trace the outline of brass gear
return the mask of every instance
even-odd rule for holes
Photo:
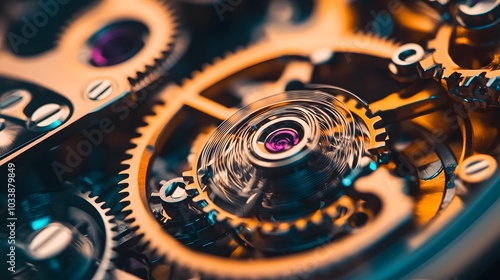
[[[337,220],[339,205],[347,205],[348,210],[352,204],[347,198],[342,197],[340,203],[333,203],[295,220],[291,220],[275,222],[267,221],[262,221],[255,218],[243,218],[238,216],[223,209],[211,201],[207,192],[208,188],[204,187],[196,174],[196,170],[184,172],[183,176],[193,179],[193,183],[186,186],[186,190],[196,190],[197,194],[193,199],[194,202],[198,202],[204,205],[203,209],[207,214],[214,213],[219,222],[228,222],[234,229],[245,228],[253,233],[259,231],[265,234],[282,234],[292,230],[302,231],[312,226],[319,226],[328,221],[334,220],[335,224],[342,225],[345,221],[345,215],[342,219]],[[378,116],[374,116],[369,109],[367,104],[364,103],[355,96],[343,91],[336,91],[337,88],[327,86],[315,85],[310,88],[312,89],[326,92],[344,104],[351,113],[356,117],[362,120],[363,125],[368,129],[369,142],[367,143],[366,150],[372,153],[377,160],[386,150],[385,143],[387,136],[386,132],[382,125],[382,119]],[[193,148],[197,157],[193,164],[194,167],[199,161],[204,144],[199,141],[196,144]],[[331,90],[336,90],[332,92],[327,92]]]
[[[230,278],[262,278],[269,279],[314,271],[316,267],[300,265],[310,252],[269,261],[260,260],[249,262],[224,259],[196,253],[184,247],[162,229],[149,210],[146,186],[147,182],[148,167],[155,155],[163,145],[162,141],[172,131],[164,128],[173,122],[173,117],[184,107],[191,107],[221,121],[226,119],[234,113],[237,109],[227,107],[202,95],[203,90],[248,67],[284,55],[310,57],[317,51],[327,50],[337,52],[356,53],[388,58],[398,49],[399,45],[391,41],[368,34],[347,32],[348,27],[341,28],[335,24],[335,18],[344,19],[347,7],[337,2],[326,0],[319,0],[316,9],[320,16],[307,23],[295,33],[278,34],[272,32],[263,40],[245,49],[238,50],[234,53],[226,54],[224,58],[217,59],[210,65],[205,65],[201,71],[195,71],[190,79],[184,80],[181,86],[170,85],[160,96],[164,103],[154,108],[154,115],[145,117],[146,126],[138,128],[137,132],[140,136],[131,141],[134,146],[128,153],[131,157],[122,162],[125,168],[120,174],[126,177],[120,184],[124,197],[121,201],[128,205],[124,209],[133,228],[150,250],[160,256],[165,257],[167,262],[207,276]],[[356,115],[368,123],[374,135],[384,135],[379,137],[374,137],[370,146],[376,151],[383,150],[385,137],[383,128],[378,126],[380,118],[366,113],[370,111],[362,107],[358,101],[349,98],[348,102]],[[303,221],[318,221],[325,213],[319,211]],[[407,219],[408,211],[401,211],[398,222]],[[318,261],[314,266],[329,265]],[[333,215],[334,209],[330,209],[329,216]],[[323,34],[332,34],[327,39]],[[334,16],[327,11],[334,11]],[[221,267],[225,263],[231,265]],[[197,261],[193,264],[195,257]]]
[[[7,49],[0,40],[0,76],[16,81],[26,81],[65,97],[71,108],[69,115],[54,128],[44,134],[30,140],[4,157],[0,161],[3,164],[23,155],[26,151],[37,148],[41,142],[48,141],[61,131],[71,129],[71,124],[95,112],[99,111],[125,96],[133,101],[146,97],[144,87],[155,81],[171,67],[183,50],[185,42],[178,43],[176,36],[178,32],[177,16],[171,3],[160,0],[103,0],[80,11],[67,25],[59,37],[56,47],[42,54],[31,57],[19,57]],[[134,56],[116,64],[103,67],[97,67],[84,60],[89,58],[85,52],[92,37],[108,27],[124,21],[136,23],[147,28],[147,40]],[[31,117],[22,112],[20,119],[26,119]],[[42,95],[32,97],[43,99]]]
[[[113,99],[122,96],[128,92],[137,92],[152,82],[172,65],[176,56],[171,55],[175,50],[179,26],[175,10],[170,2],[159,0],[148,0],[144,1],[134,0],[121,1],[117,0],[101,0],[75,14],[60,31],[55,48],[39,56],[27,58],[20,58],[5,49],[0,49],[0,55],[3,66],[0,70],[0,74],[19,80],[27,80],[58,92],[75,95],[72,99],[76,99],[91,81],[99,79],[110,79],[114,84]],[[148,38],[141,50],[133,57],[119,64],[103,67],[96,67],[85,61],[87,55],[85,47],[91,37],[108,26],[121,21],[132,21],[145,25]],[[104,100],[109,101],[110,97]]]
[[[101,0],[75,16],[68,22],[59,35],[57,46],[60,52],[64,52],[66,57],[80,58],[85,55],[81,48],[92,35],[107,25],[124,20],[141,22],[148,28],[148,39],[142,50],[134,57],[120,64],[109,67],[97,68],[92,69],[93,72],[98,71],[103,75],[130,82],[131,92],[137,92],[164,74],[173,63],[172,57],[179,29],[177,15],[175,9],[169,1],[161,0],[149,0],[145,1],[131,0],[124,1],[114,0]]]

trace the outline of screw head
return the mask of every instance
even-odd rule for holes
[[[25,96],[29,96],[29,92],[25,90],[21,90],[17,89],[19,90],[14,90],[4,93],[2,97],[0,99],[0,110],[6,109],[11,107],[15,105],[21,101]]]
[[[112,81],[108,79],[99,79],[94,81],[88,85],[85,91],[85,95],[91,100],[95,101],[102,100],[110,96],[114,89],[114,87]]]
[[[497,161],[492,156],[484,154],[478,154],[470,157],[463,161],[458,167],[456,172],[458,176],[464,183],[469,184],[475,184],[480,183],[490,178],[496,173],[497,167]]]
[[[37,260],[46,260],[54,257],[58,255],[71,245],[73,238],[73,233],[71,229],[60,223],[55,222],[48,225],[35,234],[28,247],[29,252],[32,257]]]
[[[53,103],[49,103],[38,108],[31,116],[28,121],[28,128],[32,130],[50,130],[60,125],[65,122],[68,118],[70,114],[70,109],[66,106]]]

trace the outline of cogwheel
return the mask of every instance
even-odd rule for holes
[[[99,279],[104,279],[113,278],[113,272],[114,266],[113,261],[116,254],[115,250],[117,243],[114,238],[116,234],[114,230],[114,221],[113,223],[114,216],[111,216],[110,209],[105,207],[105,202],[97,202],[98,196],[92,197],[90,193],[86,193],[80,196],[83,197],[92,205],[96,212],[98,212],[101,220],[99,221],[100,225],[105,237],[104,244],[104,249],[102,255],[100,259],[98,271],[94,272],[92,279],[98,280]]]
[[[132,156],[123,162],[126,169],[120,173],[126,177],[121,183],[121,193],[127,195],[121,200],[127,204],[124,210],[128,215],[131,225],[152,251],[161,256],[165,257],[168,262],[207,276],[229,278],[263,278],[268,279],[294,275],[325,268],[329,261],[319,261],[311,266],[304,266],[303,260],[309,252],[305,252],[301,255],[270,260],[255,260],[251,262],[232,260],[196,253],[180,244],[171,236],[164,231],[152,215],[148,206],[147,181],[149,165],[164,144],[161,139],[165,139],[166,125],[176,123],[173,119],[182,108],[189,107],[222,121],[228,118],[236,112],[236,108],[229,108],[201,94],[209,87],[251,66],[284,56],[299,56],[307,58],[314,64],[319,53],[334,52],[358,53],[386,58],[390,58],[400,45],[393,42],[367,34],[334,33],[331,37],[325,38],[323,29],[317,33],[313,29],[308,32],[301,31],[300,41],[294,36],[272,37],[216,60],[212,65],[207,65],[199,72],[195,72],[190,80],[185,80],[181,86],[173,85],[167,88],[161,96],[165,103],[154,108],[156,115],[144,118],[148,125],[138,129],[139,137],[131,140],[135,147],[127,152]],[[366,134],[371,136],[366,148],[379,155],[384,149],[386,136],[379,117],[372,114],[365,104],[352,97],[338,96],[367,127]],[[331,219],[338,211],[332,207],[306,214],[301,222],[287,224],[283,223],[280,228],[271,223],[260,228],[270,233],[282,230],[289,231],[292,224],[294,228],[315,225],[321,225],[324,218]],[[385,232],[399,222],[391,224],[386,223],[387,227],[381,230]],[[401,216],[408,215],[407,211],[393,211]],[[337,5],[332,1],[319,1],[326,5]],[[319,86],[319,90],[330,91],[324,86]],[[300,80],[306,84],[311,82],[306,78]],[[340,261],[340,256],[335,255],[331,258]],[[214,206],[210,203],[205,211]],[[377,239],[380,232],[373,235]],[[222,214],[216,218],[221,220]],[[352,250],[346,257],[352,255]],[[198,260],[193,264],[192,259]]]
[[[495,53],[491,62],[487,66],[476,69],[469,69],[459,66],[450,55],[450,42],[453,32],[453,27],[449,25],[443,25],[438,31],[436,37],[428,43],[428,48],[432,53],[423,59],[419,64],[419,72],[423,78],[433,78],[442,83],[452,98],[469,108],[482,109],[489,107],[500,107],[500,47]]]
[[[345,103],[347,107],[351,112],[362,120],[368,130],[369,142],[366,148],[370,152],[377,157],[378,160],[384,160],[379,156],[382,156],[386,150],[386,141],[388,136],[384,127],[383,126],[383,122],[381,117],[372,113],[368,104],[352,93],[343,91],[337,91],[337,88],[326,85],[318,85],[312,84],[307,86],[309,88],[318,89],[333,94],[336,98]]]
[[[119,79],[119,83],[128,82],[131,92],[137,92],[155,80],[171,67],[177,58],[180,46],[176,41],[178,33],[178,22],[175,10],[169,2],[161,0],[149,0],[145,1],[133,0],[102,0],[84,10],[67,23],[59,36],[57,47],[59,52],[63,52],[65,57],[72,57],[79,58],[80,62],[86,64],[84,69],[72,68],[74,70],[88,71],[89,67],[93,67],[92,72],[98,72],[102,75]],[[111,53],[111,44],[120,44],[122,53]],[[114,50],[118,49],[114,45]]]
[[[220,207],[210,197],[208,183],[202,182],[204,176],[203,172],[209,167],[213,177],[226,172],[221,170],[216,170],[217,163],[212,163],[218,159],[217,154],[223,155],[224,162],[230,162],[234,154],[236,164],[242,164],[250,154],[239,154],[248,144],[238,146],[236,141],[244,139],[243,135],[224,129],[229,127],[233,128],[238,125],[238,120],[244,120],[246,116],[255,114],[248,108],[257,108],[263,111],[265,98],[256,104],[252,104],[241,110],[223,123],[215,133],[202,145],[208,147],[212,146],[214,153],[203,154],[202,149],[197,149],[198,159],[193,165],[200,166],[196,175],[192,172],[185,172],[185,176],[194,178],[194,183],[187,186],[186,189],[197,190],[198,195],[192,199],[204,205],[203,210],[208,213],[214,212],[219,222],[226,221],[234,228],[245,228],[252,232],[259,231],[265,234],[282,234],[292,229],[301,231],[312,226],[319,226],[328,221],[336,220],[338,205],[334,203],[327,205],[310,214],[305,215],[297,220],[275,221],[264,221],[253,216],[243,218]],[[367,106],[350,93],[334,87],[314,85],[309,87],[318,90],[309,100],[306,92],[294,94],[290,93],[280,99],[278,95],[267,98],[274,108],[278,106],[280,100],[286,103],[282,108],[287,108],[296,101],[309,102],[317,107],[322,106],[315,101],[322,100],[321,89],[326,91],[336,98],[330,102],[338,106],[345,104],[346,109],[350,111],[356,119],[361,119],[363,128],[358,130],[369,129],[365,135],[369,140],[367,141],[366,150],[372,152],[378,158],[385,148],[386,133],[380,122],[380,117],[372,116]],[[222,180],[218,185],[232,186],[239,183]],[[249,167],[237,167],[243,169],[245,173],[252,173]],[[245,190],[246,185],[256,183],[251,180],[240,187]],[[293,182],[287,182],[287,192],[292,188]],[[306,114],[308,108],[303,106],[299,112]],[[309,179],[317,185],[323,184],[313,179],[317,174]],[[260,165],[260,160],[250,159],[253,164]],[[333,120],[342,113],[338,113],[328,117]],[[343,143],[344,150],[343,155],[344,154],[350,145]],[[204,159],[201,157],[206,157],[205,164],[197,164]],[[339,161],[328,165],[332,166],[340,165]],[[234,170],[227,170],[227,173],[239,173]],[[328,127],[328,123],[321,123],[321,127]],[[219,144],[223,145],[227,142],[227,146],[216,148]],[[301,178],[308,177],[307,174],[301,174]],[[252,194],[249,199],[253,199],[256,194]],[[317,146],[313,140],[311,146]],[[329,133],[327,128],[322,133]],[[237,196],[244,197],[242,192]],[[287,121],[293,121],[290,116]],[[322,113],[315,110],[315,114]],[[254,123],[254,119],[247,124]],[[258,126],[255,122],[252,127]],[[256,174],[251,178],[260,176]],[[238,203],[245,204],[249,201]],[[314,113],[310,116],[314,119]],[[348,135],[348,131],[343,131]],[[227,149],[223,147],[232,147]]]
[[[113,260],[115,256],[114,250],[116,246],[113,217],[105,207],[103,202],[97,202],[97,197],[91,197],[90,193],[73,192],[36,194],[22,200],[22,212],[18,213],[16,233],[17,240],[24,245],[20,247],[25,254],[21,255],[20,267],[13,276],[16,279],[26,279],[50,277],[55,277],[59,279],[92,279],[97,280],[113,278]],[[46,265],[49,260],[51,265]]]

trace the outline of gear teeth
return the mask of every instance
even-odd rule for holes
[[[366,116],[370,118],[374,127],[378,129],[382,127],[383,127],[383,121],[381,117],[379,116],[371,116],[367,114]]]
[[[224,211],[208,199],[206,192],[203,192],[203,186],[197,182],[196,168],[182,175],[193,175],[194,182],[187,185],[186,189],[199,191],[192,200],[199,202],[204,206],[203,211],[208,214],[215,213],[215,220],[235,229],[245,227],[248,231],[275,234],[282,234],[292,231],[301,231],[326,223],[331,223],[331,219],[336,219],[338,213],[336,204],[332,204],[298,220],[281,222],[262,222],[255,219],[238,217]],[[145,246],[152,246],[160,249],[159,256],[165,257],[167,261],[185,268],[189,266],[187,261],[179,262],[175,257],[176,253],[168,253],[169,249],[159,242],[160,238],[152,234],[153,230],[141,226],[141,216],[149,214],[143,211],[144,203],[140,197],[136,173],[132,176],[121,181],[126,187],[119,192],[126,195],[121,201],[129,204],[124,208],[134,228]],[[165,90],[161,98],[166,101],[177,96],[175,92],[182,93],[187,90],[199,90],[199,80],[205,82],[208,76],[216,82],[223,78],[216,75],[213,70],[223,66],[240,68],[244,66],[240,62],[238,55],[246,50],[255,49],[263,46],[275,47],[275,42],[260,42],[253,45],[239,48],[233,52],[226,52],[223,56],[215,58],[211,63],[202,66],[202,71],[194,71],[189,79],[184,79],[178,91]],[[149,139],[156,136],[151,129],[158,129],[158,115],[147,117],[144,120],[153,126],[140,128],[136,131],[145,136],[131,141],[136,147],[129,151],[135,157],[122,163],[133,166],[127,168],[124,173],[138,172],[138,162],[137,153],[142,154],[149,142],[144,141],[145,137],[149,141],[157,139]],[[381,124],[381,118],[377,116],[372,116],[362,103],[358,104],[355,98],[347,100],[344,95],[336,96],[339,100],[348,102],[350,109],[367,123],[371,135],[382,135],[385,130]],[[368,41],[380,48],[374,53],[383,53],[383,57],[393,55],[392,49],[396,50],[400,46],[391,41],[384,41],[385,39],[360,32],[346,39],[351,40],[362,36]],[[154,60],[155,66],[146,67],[147,76],[151,75],[163,61],[158,58]],[[197,155],[201,152],[204,142],[200,140],[194,144],[192,153]],[[342,49],[342,51],[362,52],[362,47],[352,45]],[[384,141],[377,142],[374,138],[372,146],[382,149],[386,146]],[[154,107],[153,112],[159,112],[167,106],[163,104]],[[367,53],[373,53],[372,49],[364,47]],[[336,51],[333,45],[331,51]],[[382,52],[386,49],[390,50],[390,55],[388,51]]]
[[[479,104],[480,108],[493,107],[500,107],[500,77],[498,76],[490,78],[485,77],[488,73],[483,71],[474,76],[465,76],[456,71],[448,76],[441,78],[445,81],[448,92],[454,99],[460,102],[467,107],[474,107]]]
[[[211,67],[212,67],[213,64],[205,63],[207,64],[203,64],[200,71],[197,71],[196,74],[199,75],[207,69]]]
[[[190,184],[186,186],[185,189],[188,190],[197,190],[196,186],[193,185],[195,184]]]
[[[323,221],[323,216],[320,210],[319,210],[315,212],[314,213],[310,218],[310,220],[313,224],[317,225],[320,225]]]
[[[330,204],[329,206],[323,209],[323,211],[324,215],[328,215],[327,216],[332,218],[336,216],[337,214],[337,210],[334,204]]]
[[[363,120],[367,127],[370,133],[370,143],[366,150],[377,156],[384,152],[386,148],[387,134],[381,117],[377,115],[373,115],[369,108],[367,104],[361,103],[357,100],[352,97],[346,96],[339,94],[334,95],[338,100],[342,101],[351,112]]]
[[[191,78],[187,78],[183,80],[182,84],[187,84],[192,80],[196,79],[197,77],[201,75],[202,72],[200,70],[196,70],[191,73]],[[206,69],[208,68],[208,64],[206,64],[201,67]]]
[[[298,220],[294,223],[294,227],[299,231],[304,231],[307,227],[308,221],[305,219],[303,218]]]
[[[196,196],[195,195],[192,199],[192,201],[196,203],[200,203],[206,200],[205,199],[203,196],[199,195]],[[191,187],[188,189],[192,189]],[[195,187],[194,189],[196,189]],[[187,187],[186,188],[187,190]]]
[[[238,225],[236,220],[230,218],[223,213],[219,212],[217,212],[216,216],[216,220],[219,222],[226,222],[230,224],[231,226],[236,227]]]
[[[376,129],[374,134],[375,136],[375,141],[379,142],[383,142],[387,140],[388,135],[385,130],[386,129],[378,128],[380,129]]]
[[[126,204],[128,202],[128,198],[129,194],[127,190],[126,192],[126,187],[125,189],[119,190],[118,193],[123,195],[123,196],[119,201],[120,204]],[[124,206],[122,211],[124,212],[131,209],[126,209],[130,206],[128,205],[126,206]]]
[[[212,204],[208,204],[204,206],[203,209],[204,212],[209,213],[217,210],[215,208]]]
[[[133,62],[135,66],[129,67],[136,71],[117,78],[123,78],[123,81],[127,80],[130,86],[130,90],[132,94],[141,90],[162,76],[179,57],[184,51],[185,44],[176,44],[180,30],[179,20],[176,14],[176,9],[172,1],[165,1],[153,0],[143,1],[135,0],[145,5],[144,13],[155,11],[155,16],[159,19],[161,19],[159,24],[167,28],[162,29],[163,34],[155,34],[151,35],[156,37],[158,42],[157,50],[151,50],[150,58],[141,65],[137,61]],[[93,11],[94,6],[105,5],[107,0],[104,0],[91,6],[87,4],[72,15],[65,23],[56,36],[56,45],[64,49],[66,44],[72,44],[74,38],[68,39],[68,35],[83,34],[82,36],[89,36],[86,30],[82,33],[83,23],[78,21],[82,16],[86,16]],[[111,11],[110,15],[106,14],[108,18],[99,22],[93,22],[97,25],[109,19],[109,23],[113,21],[115,17],[123,17],[115,15]],[[140,17],[148,15],[140,13],[138,21],[141,21]],[[117,13],[127,12],[126,8]],[[86,40],[86,38],[77,38],[78,40],[82,39]],[[122,65],[118,65],[114,67],[122,67]],[[113,3],[119,3],[118,0]],[[102,13],[102,9],[98,11]]]
[[[217,65],[226,60],[247,49],[251,48],[254,45],[250,45],[245,47],[241,46],[237,48],[233,51],[226,51],[222,56],[216,57],[210,63],[206,63],[202,65],[200,70],[195,70],[191,73],[190,78],[186,78],[181,81],[181,84],[186,87],[205,72],[207,72],[216,65]]]
[[[112,276],[112,272],[114,269],[114,265],[113,261],[116,259],[117,255],[115,251],[118,245],[116,241],[115,242],[116,231],[112,230],[117,226],[114,222],[114,217],[111,213],[111,209],[106,206],[104,201],[99,201],[99,197],[96,195],[92,195],[92,193],[88,191],[85,192],[81,191],[77,195],[84,199],[89,203],[100,213],[100,217],[102,220],[104,236],[105,236],[103,254],[100,258],[99,268],[94,274],[94,279],[110,279]]]
[[[353,99],[349,99],[344,102],[349,108],[358,108],[358,102],[355,102],[357,101]]]
[[[442,42],[449,41],[453,33],[453,27],[449,25],[442,25],[436,34],[435,38],[427,43],[428,49],[433,51],[433,54],[428,56],[419,63],[419,71],[422,78],[433,78],[442,84],[447,90],[449,96],[454,100],[472,110],[485,109],[489,107],[500,107],[500,87],[498,83],[494,86],[490,85],[490,81],[495,81],[500,75],[500,71],[498,64],[500,53],[497,51],[493,54],[494,58],[488,65],[478,68],[464,68],[456,64],[454,60],[446,50],[442,49]]]
[[[160,4],[167,14],[169,14],[172,32],[171,37],[164,47],[165,49],[160,52],[160,57],[153,58],[151,63],[144,66],[145,70],[145,73],[137,74],[135,78],[136,82],[136,85],[131,87],[132,92],[136,92],[144,88],[164,74],[168,69],[171,64],[173,64],[172,58],[179,55],[183,51],[176,50],[176,45],[174,41],[178,39],[178,36],[180,32],[179,27],[179,20],[176,14],[176,8],[167,1],[159,1]],[[178,60],[175,57],[174,60]]]
[[[346,102],[346,97],[342,95],[336,95],[335,98],[344,103]]]
[[[269,222],[264,222],[261,227],[261,231],[264,233],[269,234],[274,232],[275,230],[275,225],[273,223]]]
[[[390,58],[397,49],[401,44],[397,42],[392,38],[382,37],[376,34],[369,32],[365,32],[358,30],[353,34],[352,38],[355,43],[354,45],[359,45],[360,40],[364,40],[361,45],[375,46],[372,51],[376,51],[379,56],[384,57]]]
[[[70,29],[72,24],[80,17],[84,14],[88,12],[92,9],[93,4],[86,4],[86,6],[82,7],[77,11],[72,14],[69,18],[64,21],[58,31],[55,37],[55,44],[58,46],[63,39],[66,33],[67,34],[69,29]],[[87,2],[91,3],[91,0]]]
[[[276,232],[281,233],[285,233],[289,231],[291,229],[291,225],[288,223],[281,223],[277,226],[276,231]]]

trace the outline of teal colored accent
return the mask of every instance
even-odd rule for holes
[[[36,220],[30,223],[34,231],[41,229],[48,225],[50,222],[50,217],[47,216]]]

